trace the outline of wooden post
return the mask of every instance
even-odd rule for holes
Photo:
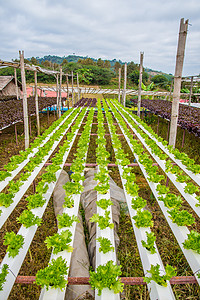
[[[77,90],[78,98],[78,102],[80,99],[80,95],[79,82],[79,77],[77,72]]]
[[[120,99],[121,95],[120,96],[121,88],[121,68],[119,68],[119,82],[118,80],[119,84],[118,99],[119,104],[120,103]]]
[[[72,80],[72,108],[74,104],[74,100],[73,89],[73,71],[71,72]]]
[[[178,118],[179,106],[180,92],[181,86],[181,82],[183,65],[185,49],[186,40],[188,24],[188,20],[185,21],[185,24],[184,22],[184,18],[182,18],[180,22],[179,36],[177,52],[176,60],[176,64],[174,80],[174,87],[173,98],[171,114],[170,134],[169,141],[169,145],[172,145],[174,148],[176,143],[177,127]]]
[[[122,102],[123,100],[123,103],[122,103],[125,108],[126,100],[126,90],[127,76],[127,63],[125,63],[124,68],[124,83],[123,98]]]
[[[61,94],[62,80],[62,66],[60,66],[60,77],[59,92],[59,98],[58,107],[59,119],[61,116],[61,99],[62,95]]]
[[[29,125],[30,137],[32,134],[31,121],[31,116],[30,114],[29,121]]]
[[[68,78],[68,74],[66,74],[67,88],[67,105],[69,111],[69,85]]]
[[[17,127],[15,122],[15,134],[16,142],[16,146],[18,146],[18,142],[17,133]]]
[[[140,63],[139,78],[139,82],[138,97],[138,107],[137,116],[140,117],[140,110],[141,104],[141,100],[142,80],[143,66],[143,62],[144,52],[140,52]]]
[[[37,128],[37,134],[40,135],[40,125],[39,110],[38,100],[37,85],[37,71],[34,71],[34,75],[35,87],[35,100],[36,112]]]
[[[192,75],[191,80],[190,90],[189,101],[189,107],[191,104],[192,90],[193,86],[193,77]]]
[[[57,102],[56,107],[57,115],[58,117],[58,108],[59,104],[58,106],[59,100],[59,81],[58,74],[56,74],[56,88]]]
[[[29,146],[29,132],[28,115],[27,97],[26,86],[25,70],[24,65],[24,51],[19,51],[20,60],[21,78],[22,83],[23,97],[23,106],[24,124],[25,142],[25,148],[26,150]]]
[[[19,98],[18,88],[17,77],[17,72],[16,68],[14,68],[14,73],[15,81],[16,91],[16,95],[18,101]]]

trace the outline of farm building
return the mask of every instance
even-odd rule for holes
[[[16,89],[15,81],[14,76],[0,76],[0,96],[17,96]],[[22,97],[22,86],[20,82],[18,80],[18,94],[21,99]]]

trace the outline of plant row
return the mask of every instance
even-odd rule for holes
[[[195,135],[200,137],[200,121],[199,114],[200,116],[199,108],[191,107],[192,106],[189,107],[183,104],[179,104],[179,112],[178,123],[182,128],[186,129],[190,132],[194,133]],[[172,103],[168,101],[164,100],[153,100],[143,99],[141,103],[141,106],[146,108],[152,112],[153,113],[162,117],[166,119],[171,120],[171,111]],[[136,104],[137,104],[137,100],[130,100]]]
[[[102,111],[102,107],[99,99],[97,103],[98,112],[97,117],[98,124],[97,129],[97,137],[96,142],[97,146],[96,151],[96,161],[98,165],[98,171],[95,175],[94,179],[98,182],[94,189],[97,191],[97,212],[90,219],[91,222],[95,222],[97,224],[96,231],[96,269],[94,272],[90,271],[90,286],[98,291],[98,295],[103,299],[110,296],[112,293],[117,294],[123,291],[123,285],[118,277],[121,275],[121,266],[116,265],[116,258],[114,236],[114,224],[112,221],[112,211],[111,207],[113,203],[110,198],[109,172],[107,166],[110,154],[106,149],[106,144],[104,122],[104,117]]]
[[[4,244],[8,246],[7,251],[8,253],[1,264],[4,264],[4,260],[9,262],[10,272],[17,274],[22,264],[31,242],[33,238],[38,226],[40,226],[42,219],[41,219],[55,186],[73,143],[82,121],[86,112],[85,108],[78,116],[74,125],[71,129],[71,132],[68,132],[66,136],[67,138],[63,144],[60,148],[58,153],[52,159],[52,164],[47,167],[44,174],[40,178],[40,180],[36,188],[36,193],[27,197],[28,204],[27,205],[27,210],[24,210],[18,219],[17,219],[22,225],[17,235],[12,232],[6,234],[4,238]],[[8,288],[6,284],[6,290],[11,290],[12,286],[10,282]],[[51,241],[47,239],[46,242],[48,247],[50,247]],[[4,276],[2,283],[6,281]],[[11,257],[14,259],[7,259]],[[66,238],[66,234],[65,236],[62,238]],[[8,279],[12,280],[12,277]],[[59,272],[59,266],[58,269]]]
[[[22,120],[23,120],[23,101],[21,100],[11,100],[4,102],[0,102],[0,129],[7,127],[13,124]],[[38,103],[40,112],[41,111],[45,108],[55,104],[57,103],[57,98],[55,97],[38,97]],[[28,111],[28,115],[30,116],[36,113],[35,102],[35,101],[34,97],[30,97],[27,99]]]
[[[189,226],[195,223],[195,220],[193,216],[185,210],[179,210],[182,203],[181,197],[171,193],[169,189],[166,185],[158,183],[158,180],[150,177],[152,170],[152,164],[153,162],[148,154],[144,153],[143,154],[144,150],[140,142],[135,140],[135,142],[131,141],[132,137],[130,130],[128,129],[125,121],[124,120],[111,103],[109,103],[116,118],[123,129],[124,133],[128,138],[133,147],[132,148],[135,156],[138,161],[141,168],[158,202],[171,228],[174,233],[177,240],[193,271],[199,265],[200,261],[199,257],[191,252],[188,252],[183,249],[189,249],[193,250],[197,253],[199,253],[199,247],[200,233],[192,231],[190,233],[186,226]],[[190,242],[192,236],[193,246]],[[159,170],[154,168],[154,173]],[[179,230],[180,234],[177,234],[177,230]],[[193,262],[196,261],[196,267]],[[176,223],[176,226],[172,225]]]
[[[20,174],[20,178],[17,181],[13,180],[10,181],[8,186],[7,193],[0,193],[0,204],[3,212],[1,218],[5,212],[7,218],[24,194],[41,169],[44,165],[46,161],[50,156],[59,144],[65,134],[71,125],[73,121],[76,116],[76,112],[74,110],[72,113],[59,128],[49,139],[46,144],[42,148],[41,146],[35,156],[30,158],[28,163],[24,168],[24,172]],[[6,219],[4,216],[4,223]],[[9,208],[13,205],[12,209]],[[70,132],[71,136],[73,136]]]
[[[52,124],[43,134],[39,136],[30,144],[29,148],[24,151],[20,151],[18,155],[15,155],[10,158],[10,162],[6,165],[4,165],[4,170],[0,170],[0,192],[7,185],[10,180],[16,176],[29,161],[29,159],[35,155],[39,150],[40,148],[44,146],[44,145],[55,132],[67,119],[71,114],[73,110],[66,112],[63,116]]]
[[[144,277],[144,281],[149,284],[152,280],[158,284],[167,287],[167,281],[171,279],[171,277],[176,275],[176,271],[172,266],[168,265],[166,266],[165,275],[160,275],[162,269],[162,272],[164,268],[161,260],[155,243],[156,239],[155,235],[150,229],[153,225],[152,215],[149,211],[145,209],[147,201],[138,195],[139,187],[136,183],[136,177],[134,173],[134,169],[127,166],[130,162],[123,150],[122,145],[116,133],[116,128],[113,122],[113,117],[104,101],[104,108],[108,122],[109,128],[111,134],[111,138],[114,150],[116,159],[116,163],[118,164],[120,174],[126,197],[127,202],[129,209],[130,214],[132,217],[132,221],[137,243],[139,248],[143,247],[146,249],[147,253],[144,250],[140,252],[141,258],[143,265],[144,271],[149,273],[147,277]],[[151,289],[156,288],[151,285],[150,290],[152,293]],[[170,295],[173,294],[170,288]],[[146,269],[150,266],[150,270]],[[144,240],[141,238],[145,236]],[[152,260],[154,263],[150,264]],[[135,225],[138,229],[136,230]]]
[[[71,167],[72,174],[71,177],[72,181],[69,181],[62,186],[65,191],[65,197],[63,207],[63,213],[57,216],[58,228],[58,232],[52,236],[48,237],[45,242],[48,248],[53,248],[50,264],[45,269],[39,270],[36,276],[36,283],[46,288],[43,299],[47,299],[50,294],[58,292],[55,289],[65,290],[67,283],[68,270],[70,265],[71,254],[73,250],[73,242],[75,233],[76,223],[80,221],[77,216],[79,208],[80,195],[83,190],[82,182],[84,179],[84,170],[87,156],[88,146],[90,139],[90,133],[92,125],[94,111],[91,109],[88,115],[86,124],[77,145],[77,151]]]

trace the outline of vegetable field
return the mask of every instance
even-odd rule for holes
[[[35,139],[29,148],[10,158],[10,162],[2,166],[0,172],[0,221],[2,241],[0,281],[0,299],[15,299],[20,293],[22,299],[64,299],[68,281],[74,238],[80,205],[80,197],[84,189],[83,184],[86,166],[97,167],[95,192],[97,190],[97,211],[89,221],[96,223],[96,270],[90,270],[89,284],[95,291],[95,299],[178,299],[199,299],[200,269],[200,166],[186,154],[169,146],[167,142],[156,134],[149,126],[128,109],[120,105],[116,100],[102,99],[81,99],[76,105],[65,113],[57,120],[40,136]],[[114,239],[114,226],[112,218],[112,203],[110,193],[109,175],[123,189],[126,202],[121,205],[121,219],[119,228],[120,244],[117,250]],[[57,217],[57,226],[52,213],[52,194],[63,168],[71,173],[71,180],[63,186],[66,193],[63,213]],[[18,275],[28,275],[34,276],[32,285],[20,285],[15,282]],[[137,278],[132,286],[127,284],[127,277]],[[25,265],[31,262],[34,267],[26,274]],[[46,235],[41,239],[37,238],[42,227]],[[177,276],[182,276],[183,284],[179,285]],[[49,230],[44,230],[45,225]],[[84,212],[81,208],[82,216]]]

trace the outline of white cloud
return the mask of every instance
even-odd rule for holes
[[[189,18],[190,24],[187,39],[184,69],[184,74],[196,74],[200,73],[200,67],[198,62],[200,61],[200,41],[199,37],[200,25],[199,13],[200,9],[200,0],[142,0],[144,1],[136,0],[97,0],[73,0],[75,1],[63,0],[56,1],[48,0],[6,0],[0,7],[0,22],[1,34],[0,55],[1,59],[8,60],[18,57],[18,50],[24,49],[26,57],[35,56],[41,56],[50,54],[59,55],[66,55],[74,53],[81,55],[86,55],[97,58],[110,59],[116,58],[125,61],[132,61],[139,62],[139,51],[145,51],[144,62],[145,66],[167,72],[174,73],[177,42],[180,18]]]

